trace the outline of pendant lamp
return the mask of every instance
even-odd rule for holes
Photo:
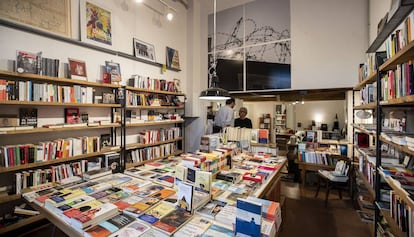
[[[214,0],[214,4],[213,23],[214,27],[213,38],[213,61],[209,69],[209,75],[211,84],[209,88],[201,92],[199,98],[205,100],[223,100],[230,99],[231,97],[228,91],[218,87],[219,78],[218,77],[216,71],[217,60],[216,51],[216,0]]]

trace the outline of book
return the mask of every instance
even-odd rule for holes
[[[86,195],[81,195],[83,196],[76,197],[68,200],[60,204],[55,207],[49,205],[49,206],[44,205],[46,206],[44,207],[50,210],[59,215],[64,214],[62,213],[72,208],[75,208],[80,206],[90,201],[94,200],[95,199],[91,197]]]
[[[138,221],[133,221],[133,222],[129,224],[123,228],[109,236],[112,237],[135,237],[140,236],[151,228],[150,226],[142,222]]]
[[[19,125],[22,126],[30,126],[37,127],[38,117],[38,112],[36,108],[19,108]]]
[[[167,54],[166,52],[167,58],[167,67],[173,68],[174,69],[178,69],[179,71],[180,67],[178,51],[172,48],[168,47],[166,47]]]
[[[211,192],[212,177],[212,173],[210,172],[203,171],[199,170],[200,171],[196,171],[195,178],[195,184],[194,186],[196,190],[210,194]]]
[[[191,218],[191,213],[183,209],[175,209],[163,217],[158,221],[153,224],[153,226],[169,234],[173,233]]]
[[[178,206],[190,212],[192,212],[193,190],[193,186],[189,184],[181,182],[177,184],[177,194]]]
[[[75,124],[80,123],[81,119],[80,117],[79,108],[65,108],[64,111],[65,119],[65,123],[68,124]]]
[[[70,220],[71,225],[76,228],[80,230],[98,223],[117,214],[118,214],[118,209],[114,204],[110,203],[104,203],[104,204],[96,208],[91,209],[73,217]]]
[[[64,211],[63,211],[61,216],[65,221],[70,222],[70,219],[74,218],[75,216],[79,215],[84,212],[88,211],[92,209],[95,209],[103,205],[103,203],[95,199],[93,199],[85,202],[83,202],[75,207],[70,208]]]
[[[172,189],[164,189],[162,190],[161,190],[157,192],[150,195],[150,197],[155,197],[160,199],[164,199],[176,193],[176,191]]]
[[[103,154],[105,162],[105,167],[106,167],[112,170],[112,173],[118,173],[121,171],[120,162],[121,157],[120,153],[114,152],[108,152],[110,153],[105,153]]]
[[[143,199],[144,198],[137,196],[133,195],[128,197],[127,197],[117,201],[114,201],[113,204],[117,206],[120,211],[122,211],[127,208],[137,203]]]
[[[121,213],[107,220],[103,221],[97,225],[90,228],[84,231],[85,235],[85,236],[98,237],[107,236],[125,227],[135,221],[135,218],[129,216]]]
[[[235,232],[235,236],[261,236],[261,222],[262,204],[246,199],[238,198],[237,201],[236,219]]]
[[[211,200],[211,201],[204,205],[204,206],[197,210],[197,213],[205,217],[211,218],[214,219],[216,215],[220,212],[223,207],[226,206],[226,203],[221,201],[215,200]]]
[[[86,180],[90,180],[100,178],[104,176],[106,176],[112,174],[112,169],[107,167],[106,168],[96,169],[91,170],[86,172],[83,174],[83,178]]]
[[[174,176],[168,175],[164,175],[162,176],[155,179],[154,178],[154,182],[159,183],[168,187],[173,187],[174,185],[174,180],[175,180]]]
[[[161,201],[152,208],[148,210],[142,215],[138,217],[141,220],[146,222],[150,224],[153,224],[158,221],[163,217],[170,213],[171,212],[175,209],[175,206],[169,203],[168,203]]]
[[[212,220],[198,215],[194,215],[189,221],[176,232],[174,233],[174,237],[180,237],[197,236],[201,236],[209,227],[213,222]]]
[[[124,209],[123,212],[129,215],[136,216],[134,217],[138,217],[141,215],[148,209],[157,204],[160,200],[159,198],[153,197],[147,197],[145,198],[144,198],[140,201]]]
[[[37,53],[33,53],[19,50],[17,51],[16,60],[16,71],[20,73],[27,73],[38,74],[40,73],[39,66],[40,63],[39,58],[41,58],[42,53],[40,52],[36,54]]]
[[[120,65],[121,64],[110,61],[105,61],[105,72],[109,74],[111,79],[111,83],[116,83],[121,81],[121,74]]]
[[[233,237],[234,235],[233,230],[230,228],[219,225],[215,223],[215,224],[210,225],[206,232],[205,232],[200,236],[203,237]]]
[[[58,192],[50,196],[45,202],[45,207],[49,207],[53,208],[66,201],[72,199],[86,194],[83,190],[79,189],[73,189],[75,190],[67,189],[63,189]]]

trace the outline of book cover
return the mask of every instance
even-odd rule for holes
[[[120,64],[115,62],[107,61],[105,61],[105,72],[109,74],[111,79],[111,83],[116,83],[121,81],[121,75]]]
[[[175,190],[171,189],[164,189],[162,190],[161,190],[155,193],[150,195],[150,197],[155,197],[160,199],[164,199],[176,193]]]
[[[38,69],[39,64],[38,60],[42,53],[40,52],[36,54],[37,53],[33,53],[24,51],[17,50],[16,65],[16,71],[20,73],[29,73],[36,74],[40,73],[39,68]]]
[[[63,213],[62,217],[66,218],[66,220],[70,219],[84,212],[88,211],[92,209],[95,209],[103,205],[100,201],[94,199],[92,200],[91,200],[82,204],[72,208],[65,211],[63,211]]]
[[[104,156],[105,163],[105,167],[110,168],[112,171],[112,173],[118,173],[121,171],[120,162],[121,157],[120,153],[114,152],[110,152],[112,153],[105,153]]]
[[[167,232],[171,234],[177,230],[178,228],[189,220],[191,216],[191,213],[183,209],[175,209],[163,217],[158,221],[153,224],[153,226]]]
[[[143,188],[143,187],[151,184],[151,182],[147,180],[135,179],[132,180],[127,182],[120,185],[119,184],[119,188],[120,188],[124,191],[132,194],[140,192]]]
[[[143,215],[139,216],[139,219],[151,224],[153,224],[158,221],[163,217],[167,215],[168,213],[172,212],[175,208],[175,206],[169,203],[164,202],[160,202],[155,206],[144,213]]]
[[[236,220],[235,231],[235,236],[260,236],[261,232],[261,222],[262,204],[245,199],[239,198],[237,200]]]
[[[147,209],[157,204],[160,200],[161,199],[151,197],[147,197],[136,203],[124,209],[124,212],[130,215],[137,217],[144,213]]]
[[[206,232],[201,235],[201,237],[233,237],[234,235],[233,230],[229,228],[215,224],[212,224],[207,230]],[[259,234],[258,236],[260,236]]]
[[[63,189],[56,193],[49,197],[50,198],[46,200],[45,205],[47,207],[49,206],[53,208],[54,207],[55,207],[61,203],[62,203],[69,200],[86,194],[83,190],[77,189],[73,190],[69,189]]]
[[[112,237],[135,237],[140,236],[147,231],[150,230],[150,226],[148,226],[148,225],[138,221],[134,221],[118,231],[111,235],[109,236]]]
[[[135,218],[129,216],[124,214],[120,214],[102,222],[97,225],[85,230],[85,234],[95,237],[107,236],[111,234],[134,222]]]
[[[167,67],[174,68],[179,70],[180,68],[179,58],[178,51],[172,48],[168,47],[166,47],[167,55]]]
[[[95,199],[89,196],[85,195],[84,196],[80,196],[67,201],[57,206],[53,211],[58,214],[62,214],[63,212],[68,210],[72,208],[76,208],[90,201],[94,200]]]
[[[81,213],[81,214],[77,215],[70,219],[70,222],[75,228],[82,229],[100,222],[100,221],[104,220],[109,217],[117,214],[118,213],[118,209],[114,204],[110,203],[106,203],[100,206]]]
[[[182,183],[178,183],[177,190],[177,194],[178,206],[190,212],[192,211],[193,191],[193,186],[189,184],[181,182]]]
[[[204,205],[204,206],[197,210],[197,213],[206,217],[213,218],[217,215],[226,204],[226,203],[221,201],[215,200],[211,200],[211,201]]]
[[[113,203],[122,199],[126,198],[130,196],[130,193],[126,192],[122,190],[115,193],[109,195],[98,200],[104,203]]]
[[[174,233],[174,237],[180,237],[197,236],[201,236],[209,227],[212,223],[213,221],[210,219],[200,216],[197,215],[193,216],[189,222],[188,222],[183,226],[176,232]]]
[[[176,186],[178,182],[184,182],[186,181],[187,173],[187,167],[180,165],[176,165],[175,168],[175,184]]]
[[[174,182],[175,180],[174,176],[168,175],[164,175],[160,177],[159,177],[154,180],[154,182],[159,183],[168,187],[172,187],[174,186]]]
[[[196,170],[198,169],[187,167],[187,175],[185,180],[191,183],[195,183],[196,175]]]
[[[139,202],[144,198],[133,195],[117,201],[113,202],[113,204],[117,206],[120,211],[122,211],[127,208]]]
[[[37,127],[38,113],[37,109],[35,108],[19,108],[19,125],[22,126],[30,126]]]
[[[101,191],[91,194],[90,196],[96,199],[100,199],[115,193],[121,191],[121,189],[116,187],[111,187],[111,188]]]
[[[139,196],[144,197],[151,196],[151,195],[160,191],[164,189],[165,189],[165,187],[161,185],[157,184],[149,184],[151,185],[144,186],[141,191],[136,194]]]
[[[210,194],[211,192],[212,175],[211,172],[209,172],[198,170],[200,171],[196,171],[195,181],[195,185],[194,186],[196,190]]]
[[[65,123],[70,124],[75,124],[80,123],[81,119],[80,117],[79,108],[66,108],[64,109],[65,119]]]

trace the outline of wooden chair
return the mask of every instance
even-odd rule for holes
[[[351,160],[349,159],[342,159],[338,160],[337,165],[335,171],[318,170],[318,185],[317,190],[315,194],[315,198],[318,197],[319,191],[322,183],[325,183],[326,190],[325,201],[325,207],[327,207],[329,197],[330,189],[334,189],[338,190],[338,193],[341,200],[342,198],[342,194],[341,189],[345,189],[349,190],[351,179],[351,167],[352,169]],[[342,169],[341,176],[337,176],[332,173],[338,174],[338,169],[340,169],[341,168],[337,166],[342,163],[341,160],[343,161],[343,165]]]

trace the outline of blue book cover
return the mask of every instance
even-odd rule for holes
[[[261,218],[262,204],[249,200],[241,198],[238,198],[236,208],[237,206],[236,215],[236,223],[235,228],[236,236],[244,237],[251,236],[260,236],[261,232]]]
[[[159,219],[151,215],[145,214],[142,215],[138,218],[150,224],[153,224],[159,220]]]

